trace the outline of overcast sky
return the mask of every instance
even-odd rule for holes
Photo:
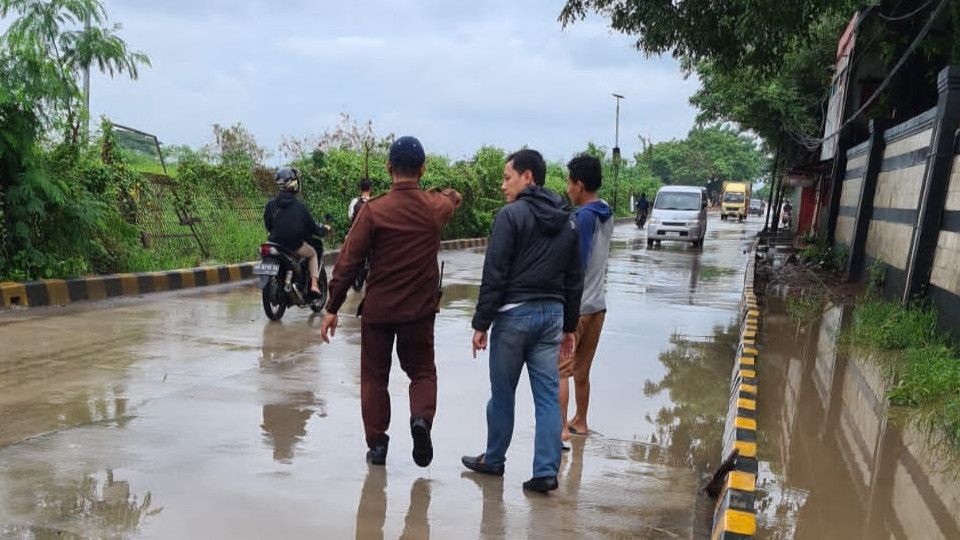
[[[198,146],[210,140],[211,124],[241,122],[274,154],[281,136],[318,134],[335,125],[342,111],[361,121],[372,120],[378,133],[412,134],[420,138],[428,151],[459,158],[471,155],[480,145],[490,144],[511,150],[526,144],[542,151],[549,159],[567,159],[591,141],[610,147],[614,144],[614,92],[626,95],[621,112],[621,146],[626,157],[638,149],[638,133],[660,140],[683,137],[691,127],[695,113],[687,99],[698,88],[695,78],[684,80],[676,62],[669,58],[647,58],[632,47],[630,38],[610,32],[599,18],[564,28],[556,21],[563,1],[356,0],[345,2],[294,0],[275,2],[251,0],[104,0],[111,19],[125,26],[121,34],[133,48],[147,52],[153,62],[136,82],[97,75],[93,78],[91,107],[94,119],[103,113],[115,121],[157,134],[163,143]]]

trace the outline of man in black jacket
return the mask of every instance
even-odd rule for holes
[[[269,241],[278,244],[287,250],[308,258],[308,267],[310,274],[310,292],[319,295],[319,263],[317,251],[305,241],[315,235],[324,237],[331,227],[318,225],[305,205],[296,198],[300,188],[298,170],[291,168],[284,168],[277,171],[276,182],[279,189],[278,195],[267,203],[264,212],[264,223],[269,235]]]
[[[533,478],[523,484],[524,489],[545,492],[556,489],[561,453],[561,421],[558,403],[559,379],[557,364],[558,353],[568,355],[573,353],[582,287],[582,270],[580,264],[576,223],[562,206],[560,196],[544,188],[546,166],[541,154],[526,148],[509,156],[504,172],[502,188],[507,204],[496,216],[488,244],[476,312],[472,322],[475,332],[472,342],[474,355],[487,347],[487,331],[493,326],[489,361],[491,394],[487,407],[488,440],[485,452],[478,456],[464,456],[462,462],[468,469],[485,474],[503,475],[505,455],[513,433],[515,392],[522,369],[526,364],[535,401],[536,427]]]

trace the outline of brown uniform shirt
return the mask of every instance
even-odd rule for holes
[[[456,191],[448,189],[440,193],[423,191],[415,181],[394,182],[389,194],[368,201],[360,209],[338,257],[329,286],[330,296],[327,306],[327,313],[337,313],[365,259],[369,257],[370,269],[362,311],[363,320],[372,323],[399,323],[418,320],[437,312],[439,300],[438,284],[439,272],[437,261],[442,228],[451,218],[461,199]]]

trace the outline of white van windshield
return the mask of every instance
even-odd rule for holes
[[[701,208],[701,202],[700,195],[696,193],[680,192],[660,192],[657,196],[654,208],[662,210],[687,210],[685,211],[695,210],[699,211]]]

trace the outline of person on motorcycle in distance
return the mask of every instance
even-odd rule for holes
[[[332,228],[328,225],[318,225],[305,205],[297,199],[297,194],[300,190],[300,175],[296,168],[282,168],[277,172],[275,180],[279,190],[278,195],[267,203],[264,212],[264,223],[269,235],[269,241],[279,245],[285,249],[307,258],[310,275],[310,292],[317,295],[321,294],[318,282],[319,276],[319,263],[317,251],[306,241],[313,236],[325,237]]]
[[[645,222],[648,214],[649,208],[649,202],[646,196],[645,192],[642,192],[639,198],[636,203],[637,218],[641,221],[641,223]]]

